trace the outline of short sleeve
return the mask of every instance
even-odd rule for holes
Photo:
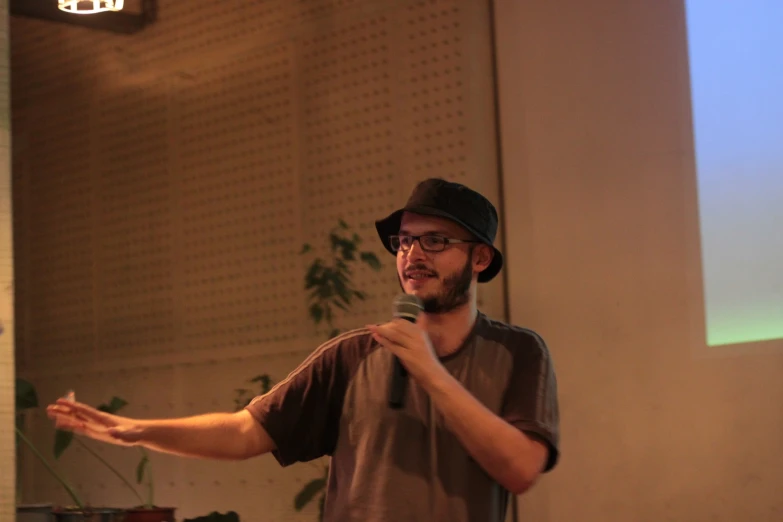
[[[501,416],[508,422],[524,432],[540,440],[548,446],[549,452],[544,472],[551,470],[558,462],[560,450],[559,417],[559,409],[556,377],[550,353],[543,339],[531,331],[517,341],[510,348],[513,355],[513,366],[505,394]]]
[[[283,380],[278,383],[266,394],[255,398],[245,407],[268,433],[277,447],[272,453],[282,466],[312,460],[332,453],[336,444],[347,379],[343,357],[345,351],[356,352],[349,348],[355,344],[355,335],[344,334],[318,347],[314,352]]]

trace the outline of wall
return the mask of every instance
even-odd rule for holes
[[[36,382],[43,404],[74,388],[77,398],[96,405],[118,394],[130,403],[124,412],[133,416],[177,416],[233,408],[234,389],[262,371],[279,380],[325,338],[308,324],[303,284],[305,261],[298,252],[307,240],[324,253],[325,233],[343,216],[387,265],[381,275],[362,268],[356,280],[373,297],[340,326],[358,326],[388,317],[397,286],[392,257],[381,251],[371,222],[404,202],[415,181],[434,175],[468,182],[499,203],[495,145],[489,9],[485,2],[385,0],[276,0],[264,2],[160,1],[159,21],[140,34],[124,36],[21,18],[12,19],[14,155],[18,321],[17,344],[18,371]],[[314,505],[299,516],[292,511],[294,494],[305,482],[321,474],[317,466],[303,465],[281,471],[270,456],[243,463],[211,463],[154,455],[158,503],[177,506],[180,517],[233,509],[249,520],[312,520]],[[139,503],[118,481],[76,445],[63,458],[62,467],[89,503],[130,505]],[[68,498],[35,464],[25,467],[25,501],[67,502]],[[499,318],[505,313],[501,280],[482,289],[482,309]],[[135,452],[92,446],[130,475],[139,456]],[[29,421],[37,442],[48,452],[53,433],[41,410]]]
[[[11,163],[10,92],[9,86],[10,74],[9,65],[8,6],[6,0],[0,0],[0,425],[10,427],[14,422],[14,349],[13,269]],[[0,475],[0,520],[12,520],[15,510],[15,483],[13,470],[15,466],[15,435],[12,429],[2,429],[0,433],[0,460],[3,471]]]
[[[522,519],[539,521],[777,521],[783,517],[783,409],[783,347],[781,343],[708,350],[703,335],[696,194],[684,11],[681,1],[630,2],[626,0],[525,2],[497,0],[495,6],[499,66],[504,204],[506,215],[509,301],[511,320],[536,328],[549,342],[558,372],[562,405],[562,464],[522,500]]]

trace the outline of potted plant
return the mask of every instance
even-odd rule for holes
[[[377,272],[382,266],[378,258],[373,252],[360,250],[361,238],[358,234],[347,232],[350,228],[344,220],[338,220],[338,225],[331,230],[328,236],[332,260],[328,263],[318,256],[310,262],[306,271],[304,286],[308,292],[308,315],[316,326],[326,323],[328,338],[334,337],[342,331],[335,325],[335,313],[338,309],[347,313],[355,302],[365,300],[367,295],[355,288],[352,279],[354,275],[353,266],[357,263],[364,263]],[[306,483],[296,495],[294,501],[294,509],[299,512],[314,499],[319,497],[319,520],[322,520],[329,467],[311,463],[321,469],[320,475]],[[271,388],[271,377],[265,373],[249,379],[248,383],[255,386],[235,389],[234,407],[237,412],[245,407],[255,396],[267,393]],[[306,243],[299,254],[304,255],[312,252],[312,247]]]
[[[361,238],[358,234],[348,232],[350,228],[342,218],[327,236],[331,254],[331,261],[327,262],[318,256],[311,261],[306,271],[304,286],[308,294],[308,315],[316,326],[326,324],[328,338],[336,336],[342,331],[335,325],[336,309],[347,313],[356,301],[363,301],[367,297],[365,293],[355,288],[352,280],[354,275],[353,266],[362,262],[377,272],[382,266],[378,258],[373,252],[360,250]],[[300,511],[314,499],[319,497],[319,520],[322,520],[329,466],[322,466],[312,463],[322,469],[321,474],[304,485],[294,498],[294,509]],[[266,394],[271,389],[271,381],[268,375],[264,374],[252,378],[247,382],[260,385],[259,393],[252,389],[240,388],[235,390],[235,410],[243,409],[257,394]],[[304,244],[300,254],[309,254],[314,249],[308,244]]]
[[[207,515],[184,520],[183,522],[240,522],[239,516],[236,512],[230,511],[225,513],[213,512]]]
[[[146,449],[141,447],[136,448],[140,453],[140,458],[136,468],[136,484],[140,485],[144,484],[145,497],[143,497],[129,480],[81,439],[74,437],[73,432],[62,430],[56,430],[54,448],[55,458],[59,458],[71,444],[74,441],[103,464],[132,492],[139,502],[136,506],[126,509],[124,522],[175,522],[174,512],[177,508],[156,506],[154,500],[154,484],[150,458]],[[111,414],[116,414],[129,403],[123,399],[115,396],[107,403],[100,404],[96,409]],[[72,400],[75,399],[72,391],[69,395]]]
[[[18,479],[17,516],[18,522],[49,521],[53,516],[57,521],[70,522],[120,522],[124,520],[125,510],[113,508],[95,508],[85,505],[71,484],[61,475],[28,437],[24,434],[24,416],[26,411],[38,407],[38,397],[34,386],[28,381],[17,377],[15,385],[15,429],[17,440],[22,442],[43,465],[52,476],[66,491],[75,505],[67,507],[54,507],[50,504],[29,506],[21,505],[21,484]]]
[[[347,313],[356,300],[366,300],[366,293],[354,288],[352,279],[354,275],[353,266],[360,262],[365,264],[375,271],[379,271],[383,267],[374,252],[358,250],[362,240],[357,233],[349,234],[349,226],[340,218],[337,226],[332,229],[328,235],[331,257],[331,262],[327,262],[318,257],[312,260],[306,271],[305,280],[305,290],[309,291],[308,297],[309,315],[316,326],[325,322],[329,329],[327,335],[331,338],[340,333],[340,329],[334,325],[335,308]],[[305,255],[312,251],[311,245],[306,243],[299,254]]]
[[[328,263],[318,257],[312,260],[305,274],[305,290],[309,291],[308,298],[308,310],[310,318],[316,326],[325,323],[327,327],[327,334],[330,339],[342,331],[335,324],[335,308],[347,313],[356,301],[364,301],[368,295],[354,287],[353,278],[354,272],[352,267],[358,263],[363,263],[376,272],[383,267],[374,252],[360,250],[361,238],[357,233],[349,233],[350,226],[340,218],[337,226],[331,230],[328,236],[332,262]],[[296,510],[300,511],[315,498],[319,497],[319,520],[322,520],[329,466],[323,466],[321,475],[305,484],[295,497],[294,506]],[[309,244],[304,244],[301,254],[307,254],[313,250]]]

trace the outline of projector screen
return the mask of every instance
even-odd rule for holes
[[[697,168],[706,332],[707,344],[711,346],[753,342],[783,338],[783,28],[783,0],[686,0],[686,5],[696,162]]]

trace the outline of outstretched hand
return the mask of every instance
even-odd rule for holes
[[[135,445],[141,439],[141,429],[133,420],[104,412],[85,404],[66,398],[60,398],[55,403],[48,406],[47,411],[49,418],[53,420],[56,428],[69,431],[101,441],[119,445]]]

